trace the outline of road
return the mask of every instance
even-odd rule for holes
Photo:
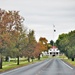
[[[53,59],[48,59],[44,61],[39,62],[34,64],[31,64],[27,66],[16,69],[10,71],[0,74],[1,75],[75,75],[75,68],[73,68],[67,64],[65,63],[61,60],[57,58],[51,58]]]

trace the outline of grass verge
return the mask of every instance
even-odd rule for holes
[[[61,59],[64,61],[68,63],[73,66],[75,66],[75,61],[73,61],[70,59]]]
[[[65,55],[62,55],[58,57],[65,62],[66,62],[71,65],[74,66],[75,66],[75,61],[71,61],[73,60],[67,58]]]
[[[4,68],[0,69],[0,73],[14,69],[25,66],[31,64],[42,61],[48,58],[49,57],[45,56],[40,59],[41,60],[36,59],[32,62],[31,60],[31,62],[25,61],[20,61],[20,64],[18,66],[16,62],[3,62],[3,67]]]

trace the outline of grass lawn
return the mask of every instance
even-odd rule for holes
[[[1,70],[0,68],[0,72],[4,72],[9,70],[17,68],[28,65],[29,64],[31,64],[37,62],[42,61],[48,58],[48,56],[43,56],[45,57],[42,57],[39,61],[36,57],[32,63],[32,61],[30,62],[26,61],[26,59],[24,58],[20,58],[20,65],[17,65],[17,63],[13,57],[10,62],[3,62],[3,66]]]

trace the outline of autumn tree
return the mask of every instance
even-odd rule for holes
[[[40,55],[42,51],[41,47],[42,49],[41,44],[39,41],[36,45],[36,47],[35,47],[33,55],[37,58],[38,58],[39,61],[40,59]]]
[[[3,54],[7,56],[12,53],[9,52],[13,52],[12,51],[16,46],[16,49],[15,53],[19,54],[16,52],[17,50],[19,53],[18,42],[20,40],[19,36],[20,36],[22,31],[23,19],[24,21],[23,17],[20,16],[18,11],[9,11],[1,10],[0,8],[0,52],[3,56]]]
[[[6,11],[5,10],[1,10],[0,8],[0,57],[1,55],[0,60],[0,69],[2,69],[2,56],[4,51],[5,53],[5,49],[7,44],[6,43],[6,36],[5,36],[7,33],[7,28],[6,30],[7,24],[5,23],[7,23],[4,19],[4,17],[6,13]]]
[[[20,43],[21,45],[21,40],[22,38],[21,37],[23,29],[22,28],[23,23],[24,19],[24,18],[20,16],[18,11],[13,11],[15,12],[10,11],[11,14],[13,18],[13,24],[12,22],[13,26],[11,27],[14,27],[10,29],[13,29],[11,32],[13,39],[13,40],[15,44],[15,49],[17,52],[16,51],[17,55],[16,53],[18,60],[17,64],[19,65],[19,57],[21,52]]]
[[[47,45],[48,40],[44,37],[40,37],[39,40],[40,44],[41,42],[42,51],[47,51],[48,49],[48,43]]]
[[[28,57],[28,62],[30,62],[30,58],[33,58],[34,57],[33,54],[36,44],[37,43],[34,35],[34,30],[29,30],[28,36],[28,40],[27,38],[28,42],[27,45],[23,52],[26,57]]]
[[[41,37],[40,36],[39,41],[36,45],[34,52],[34,56],[39,58],[37,59],[40,60],[40,55],[42,52],[43,51],[47,51],[48,47],[47,40],[46,38]]]

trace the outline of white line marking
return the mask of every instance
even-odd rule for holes
[[[71,69],[74,69],[72,67],[68,65],[64,62],[62,61],[65,65]]]

